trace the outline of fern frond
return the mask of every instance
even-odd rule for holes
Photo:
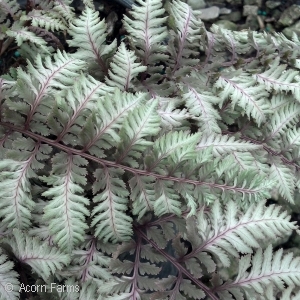
[[[106,242],[110,240],[113,242],[128,240],[132,233],[131,225],[132,221],[131,217],[126,214],[128,198],[127,197],[129,194],[121,177],[123,172],[121,170],[113,168],[108,168],[104,167],[103,169],[97,169],[95,173],[96,180],[93,186],[93,191],[95,195],[100,190],[102,191],[94,197],[93,202],[101,202],[96,205],[92,212],[93,220],[90,226],[96,226],[95,235]]]
[[[38,53],[44,60],[48,55],[49,57],[49,53],[53,54],[54,52],[54,48],[50,47],[43,49],[45,48],[42,48],[38,45],[31,43],[23,43],[19,48],[19,50],[18,50],[21,56],[25,58],[23,59],[27,59],[33,64],[34,64],[36,57],[36,53]]]
[[[286,288],[285,289],[285,290],[281,292],[280,290],[276,289],[274,289],[274,287],[272,283],[271,283],[267,285],[266,289],[264,289],[264,293],[262,294],[257,294],[257,299],[260,300],[270,299],[287,300],[299,300],[300,298],[300,294],[299,289],[294,287],[295,286],[290,286]]]
[[[5,1],[1,1],[0,4],[0,22],[2,23],[5,19],[8,14],[14,19],[15,19],[23,12],[21,12],[19,3],[15,0],[7,0]]]
[[[178,104],[178,100],[173,98],[172,100],[167,98],[162,100],[158,103],[160,104],[158,111],[159,116],[160,115],[163,127],[172,129],[173,128],[177,128],[180,130],[187,130],[184,128],[182,128],[182,124],[184,126],[185,121],[192,116],[191,115],[185,108],[183,109],[177,109]]]
[[[130,93],[121,93],[120,90],[116,89],[114,94],[110,95],[109,93],[99,99],[94,109],[95,113],[90,115],[90,116],[83,128],[78,127],[73,129],[72,133],[79,136],[79,140],[84,146],[83,151],[88,151],[92,154],[98,157],[104,157],[103,149],[108,149],[119,144],[120,140],[119,134],[119,130],[122,126],[125,118],[131,110],[145,103],[146,95],[145,93],[137,93],[134,95]]]
[[[49,55],[50,53],[46,46],[47,44],[45,40],[37,35],[31,31],[29,31],[27,27],[23,27],[15,25],[8,30],[6,32],[7,35],[11,37],[15,38],[16,41],[18,46],[20,46],[26,41],[34,44],[40,48],[45,52],[48,52]]]
[[[68,300],[168,299],[257,300],[296,296],[300,285],[300,258],[260,249],[273,242],[280,243],[295,230],[300,234],[299,227],[279,206],[266,204],[266,199],[286,200],[297,203],[300,196],[300,135],[299,131],[300,101],[300,50],[298,37],[290,41],[282,35],[246,31],[234,32],[213,25],[209,30],[205,29],[199,12],[195,12],[182,0],[138,0],[123,22],[127,37],[114,40],[110,37],[114,27],[118,32],[119,25],[108,18],[109,29],[91,0],[83,0],[85,6],[78,19],[71,5],[72,0],[28,0],[27,11],[21,13],[15,0],[0,0],[0,54],[5,58],[15,38],[22,57],[18,58],[19,67],[10,66],[8,73],[0,78],[0,298],[4,285],[10,278],[15,287],[19,286],[13,268],[28,279],[30,285],[45,284],[50,291],[33,293],[32,298]],[[51,31],[58,31],[59,37],[70,33],[69,54],[54,49],[63,49],[63,45]],[[63,285],[75,285],[76,291],[52,289],[51,282]],[[13,299],[23,296],[23,292],[7,295]],[[291,209],[297,213],[299,206]]]
[[[267,99],[268,95],[263,85],[255,85],[255,80],[245,73],[240,74],[239,76],[235,76],[231,78],[226,77],[226,72],[224,75],[219,77],[214,86],[223,90],[219,94],[223,102],[225,99],[230,97],[233,108],[237,104],[242,108],[243,108],[248,117],[252,116],[259,126],[266,121],[266,117],[270,112],[270,106]]]
[[[237,141],[233,136],[221,135],[213,134],[215,135],[202,135],[202,136],[197,147],[198,150],[202,150],[211,147],[214,155],[217,157],[225,154],[229,154],[233,152],[234,151],[239,151],[244,152],[257,150],[261,148],[261,146],[242,141]]]
[[[0,300],[15,300],[19,299],[19,290],[20,284],[18,279],[17,278],[19,277],[17,272],[13,270],[14,264],[12,261],[8,260],[6,255],[4,255],[2,250],[0,247]],[[13,288],[10,290],[8,289]]]
[[[5,112],[6,114],[6,119],[9,121],[13,114],[20,115],[19,120],[14,116],[17,121],[17,125],[24,126],[25,123],[25,128],[30,128],[34,131],[47,135],[49,134],[49,130],[43,121],[47,118],[49,113],[51,112],[52,106],[49,101],[41,101],[44,99],[53,99],[59,89],[64,89],[73,85],[74,83],[74,78],[78,77],[78,72],[84,68],[85,64],[83,61],[71,57],[67,54],[59,51],[54,56],[54,62],[52,61],[50,56],[47,56],[43,62],[41,55],[37,55],[34,67],[28,60],[28,73],[19,68],[17,71],[18,76],[17,87],[18,95],[22,101],[18,101],[12,100],[8,102],[10,110]],[[23,115],[27,116],[26,122],[24,123]]]
[[[43,193],[42,195],[53,199],[44,207],[44,218],[48,221],[50,233],[54,236],[54,240],[61,249],[68,249],[70,252],[79,242],[84,240],[84,234],[87,227],[85,217],[89,216],[89,212],[85,206],[89,205],[89,200],[81,195],[80,195],[83,191],[82,186],[86,185],[86,170],[80,166],[86,166],[87,162],[83,157],[71,155],[62,152],[54,156],[52,160],[52,171],[53,175],[49,177],[42,177],[43,181],[53,186]]]
[[[116,273],[121,274],[125,274],[128,276],[123,276],[119,282],[113,289],[119,293],[121,292],[121,296],[111,297],[107,299],[140,299],[141,295],[145,294],[145,291],[154,289],[156,285],[155,280],[152,276],[158,275],[161,269],[153,263],[145,262],[140,260],[140,258],[145,256],[142,253],[144,246],[140,237],[137,241],[130,240],[128,243],[124,244],[119,247],[118,254],[128,250],[135,254],[135,258],[134,261],[123,260],[115,259],[112,260],[110,267],[115,270]],[[147,275],[152,275],[151,277]]]
[[[277,159],[276,161],[274,158],[270,171],[270,180],[272,180],[277,183],[276,186],[281,196],[282,196],[291,203],[294,204],[294,200],[295,180],[295,171],[292,167],[283,165],[281,161]]]
[[[227,49],[231,52],[232,56],[231,60],[233,61],[237,58],[237,54],[245,54],[251,52],[251,51],[253,47],[252,43],[250,41],[252,40],[251,35],[252,35],[256,36],[257,32],[245,31],[234,31],[227,29],[221,27],[215,24],[212,24],[210,31],[215,34],[218,44],[216,47],[217,50],[219,45],[223,48],[223,47]],[[200,17],[201,19],[201,14]]]
[[[133,51],[127,50],[124,43],[122,42],[118,49],[118,50],[114,56],[110,65],[111,70],[108,71],[109,77],[110,78],[106,77],[106,82],[109,86],[116,87],[123,91],[128,91],[133,88],[132,80],[140,73],[146,70],[147,68],[146,66],[142,66],[141,63],[135,62],[137,58]]]
[[[256,170],[245,170],[247,171],[233,172],[224,172],[224,180],[226,185],[226,189],[222,191],[221,198],[223,201],[227,201],[229,199],[235,199],[243,209],[248,208],[250,204],[254,202],[258,202],[270,197],[270,192],[273,187],[274,189],[275,182],[267,178],[265,174],[258,175]],[[218,187],[222,190],[222,184]]]
[[[291,286],[284,290],[280,299],[281,300],[287,300],[285,299],[294,300],[299,300],[300,298],[300,292],[299,290],[294,292],[293,294],[293,286]]]
[[[107,29],[104,20],[100,21],[99,17],[99,12],[92,9],[88,7],[86,7],[81,16],[70,24],[69,29],[70,27],[69,34],[74,38],[68,41],[69,45],[75,47],[79,47],[76,53],[75,52],[75,57],[82,59],[83,58],[91,64],[96,61],[99,67],[100,66],[102,72],[105,76],[108,71],[108,64],[106,63],[107,59],[115,52],[117,45],[116,39],[109,45],[105,43],[107,35]]]
[[[162,2],[159,0],[137,0],[138,5],[134,5],[130,13],[133,18],[133,20],[125,15],[124,18],[124,26],[129,34],[132,45],[136,50],[137,56],[141,59],[143,66],[153,65],[157,64],[157,62],[166,60],[168,56],[165,54],[166,50],[166,46],[163,45],[163,41],[168,37],[167,27],[163,25],[166,23],[167,17],[162,17],[165,11],[162,7]]]
[[[155,182],[155,178],[154,178],[150,176],[143,176],[137,175],[130,179],[129,183],[131,190],[131,195],[130,195],[133,205],[133,213],[134,215],[138,215],[138,221],[143,216],[144,216],[147,211],[152,211],[153,209],[154,202],[156,199],[155,195],[155,191],[153,189],[153,185]]]
[[[253,75],[256,81],[264,85],[267,91],[275,90],[277,92],[286,92],[290,91],[299,102],[300,100],[300,91],[299,93],[300,80],[299,71],[288,69],[290,70],[286,70],[286,65],[280,65],[280,60],[278,56],[272,63],[270,69],[261,74]]]
[[[269,140],[274,137],[285,132],[286,129],[290,127],[290,128],[294,126],[298,120],[298,118],[300,114],[300,105],[297,103],[292,103],[288,105],[283,107],[275,112],[272,116],[268,125],[268,134],[266,140]]]
[[[293,127],[287,130],[286,129],[285,135],[283,138],[283,144],[281,148],[281,153],[286,154],[288,153],[286,152],[291,152],[294,150],[298,151],[297,150],[300,145],[300,132],[299,128],[294,127],[293,129]]]
[[[86,283],[95,280],[99,286],[105,281],[112,280],[112,277],[108,269],[110,262],[110,258],[100,251],[100,243],[94,238],[88,238],[84,244],[85,246],[80,249],[73,250],[72,254],[72,258],[69,266],[58,273],[65,277],[73,276],[81,283]]]
[[[205,91],[198,92],[197,89],[191,86],[187,86],[188,92],[183,94],[183,98],[190,113],[198,123],[201,132],[204,132],[209,135],[215,133],[221,133],[221,130],[217,123],[220,118],[219,114],[213,105],[219,102],[219,98],[215,97],[211,92]]]
[[[294,101],[294,97],[292,95],[278,94],[273,94],[270,100],[270,108],[272,112],[275,112],[281,109],[285,106],[287,106]]]
[[[164,214],[168,214],[169,213],[179,215],[181,214],[181,203],[179,200],[179,195],[177,195],[174,191],[172,187],[174,182],[157,180],[155,187],[156,195],[156,199],[153,206],[154,208],[155,215],[160,216]]]
[[[156,140],[153,146],[153,152],[148,158],[147,165],[149,169],[159,168],[159,166],[164,164],[166,158],[171,158],[174,162],[178,162],[186,160],[195,158],[197,154],[196,155],[195,147],[200,137],[200,133],[193,134],[189,134],[189,132],[179,131],[175,131],[164,135]]]
[[[31,224],[31,211],[35,204],[33,201],[31,193],[31,184],[30,179],[38,177],[36,173],[39,169],[44,169],[44,164],[40,162],[44,160],[51,151],[51,148],[45,145],[36,144],[32,139],[20,138],[13,142],[14,150],[8,150],[6,154],[7,159],[1,160],[0,163],[1,176],[0,189],[0,195],[1,199],[0,203],[2,224],[9,228],[27,229]]]
[[[154,143],[150,141],[146,138],[155,135],[160,131],[160,119],[156,111],[158,102],[154,100],[148,105],[138,107],[128,114],[125,121],[123,126],[120,131],[119,135],[121,139],[116,155],[115,155],[117,163],[125,163],[133,167],[137,168],[138,166],[137,160],[147,148]]]
[[[288,136],[289,147],[298,146],[300,146],[300,132],[299,128],[292,128],[292,129],[286,132],[287,138]]]
[[[72,0],[56,0],[54,1],[53,2],[53,6],[52,8],[54,12],[60,15],[62,19],[68,20],[69,22],[73,20],[75,17],[74,8],[69,5],[72,3]]]
[[[246,291],[250,288],[259,294],[262,294],[269,283],[273,283],[279,290],[285,290],[287,286],[293,287],[300,284],[300,274],[299,270],[300,262],[300,257],[293,258],[293,253],[290,253],[283,255],[283,249],[280,249],[273,254],[271,245],[270,244],[264,252],[260,247],[251,259],[251,255],[242,256],[239,265],[239,271],[235,280],[231,283],[226,283],[220,287],[217,287],[216,290],[221,297],[222,293],[221,290],[219,293],[218,289],[224,289],[231,291],[232,289],[239,288]],[[251,267],[250,273],[246,271],[249,267]]]
[[[187,4],[181,1],[175,0],[170,3],[168,7],[168,11],[172,18],[170,21],[170,25],[175,32],[171,32],[171,33],[168,45],[168,50],[170,54],[170,60],[168,64],[167,73],[177,76],[190,72],[190,68],[186,68],[189,66],[195,66],[199,61],[196,57],[198,56],[199,50],[200,36],[201,30],[203,26],[202,22],[196,18],[195,13]]]
[[[194,239],[196,243],[193,247],[193,251],[185,257],[186,260],[193,257],[197,257],[198,253],[205,251],[210,252],[220,260],[224,266],[228,267],[230,264],[228,253],[238,257],[238,252],[245,253],[252,253],[252,248],[260,248],[260,240],[271,239],[275,240],[281,237],[289,234],[296,228],[295,223],[290,221],[290,216],[288,216],[286,211],[281,212],[279,207],[272,205],[265,207],[265,201],[258,202],[256,205],[251,205],[243,215],[238,215],[238,211],[237,204],[231,201],[226,205],[226,211],[223,216],[220,204],[217,200],[212,207],[211,214],[206,216],[202,209],[197,217],[197,229],[201,239],[197,241]]]
[[[81,74],[75,81],[72,89],[68,89],[63,97],[57,97],[57,107],[52,110],[51,114],[48,118],[48,124],[51,130],[51,132],[57,136],[56,141],[62,141],[67,144],[79,146],[79,145],[84,146],[84,139],[81,137],[90,134],[84,130],[83,130],[85,122],[94,114],[97,112],[97,107],[102,97],[106,96],[113,95],[114,90],[103,83],[96,80],[91,76],[85,74]],[[105,110],[100,112],[105,114]]]
[[[55,30],[59,31],[60,30],[66,30],[67,28],[67,23],[60,19],[56,16],[52,14],[47,11],[35,10],[35,9],[31,11],[26,15],[24,15],[19,19],[23,21],[30,20],[33,27],[34,26],[45,28],[47,30],[55,31]]]
[[[7,240],[11,247],[14,254],[19,260],[21,262],[27,264],[32,267],[33,270],[46,281],[52,273],[53,275],[56,270],[60,270],[63,266],[68,264],[70,259],[68,255],[63,253],[59,250],[54,247],[50,247],[36,238],[29,237],[23,232],[14,228],[13,233],[13,238]]]
[[[232,151],[230,155],[228,156],[222,157],[222,159],[218,165],[218,169],[217,172],[219,176],[232,168],[232,169],[236,168],[241,171],[252,170],[256,171],[261,174],[268,174],[269,172],[269,168],[263,163],[257,159],[253,153],[254,152],[246,152]],[[261,156],[265,155],[261,152]]]
[[[48,242],[49,246],[53,244],[52,239],[51,233],[50,233],[48,225],[46,221],[43,217],[44,213],[44,209],[48,202],[43,200],[38,200],[35,204],[35,205],[32,211],[32,219],[33,219],[36,226],[32,227],[29,231],[28,229],[28,235],[34,237],[36,237],[43,241]],[[40,194],[46,190],[47,189],[43,188],[35,194],[36,198],[40,197]]]

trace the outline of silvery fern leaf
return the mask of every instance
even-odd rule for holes
[[[12,112],[17,110],[16,124],[21,125],[48,136],[48,129],[43,122],[43,118],[46,118],[50,112],[52,108],[48,103],[51,98],[53,99],[58,90],[61,89],[72,86],[74,83],[74,78],[78,76],[78,71],[85,67],[85,63],[82,61],[74,58],[63,52],[58,51],[54,56],[54,63],[49,56],[43,61],[40,55],[36,56],[35,66],[28,61],[27,73],[20,68],[17,70],[18,74],[17,89],[18,94],[22,101],[9,100],[8,104]],[[27,116],[25,125],[23,125],[24,121],[23,114]],[[8,119],[12,117],[9,113],[5,117]],[[41,101],[44,99],[48,99],[48,101]]]
[[[1,1],[0,4],[0,22],[2,23],[5,19],[7,15],[9,15],[13,18],[14,18],[21,14],[23,12],[21,12],[19,3],[15,0],[9,0],[7,1]]]
[[[171,181],[167,181],[157,180],[156,184],[155,185],[156,199],[153,205],[154,211],[156,216],[162,216],[163,214],[167,214],[169,213],[179,215],[181,214],[181,203],[179,200],[180,196],[175,193],[174,192],[173,188],[173,184]]]
[[[107,29],[105,22],[98,17],[99,13],[93,9],[86,7],[82,14],[80,18],[73,21],[70,25],[69,34],[74,38],[68,41],[70,46],[79,47],[77,51],[74,55],[78,58],[83,58],[89,62],[90,67],[95,68],[95,62],[99,68],[100,67],[102,73],[101,76],[102,79],[103,75],[107,75],[108,69],[107,59],[115,52],[117,45],[115,40],[109,45],[106,43]]]
[[[166,24],[167,17],[163,17],[165,11],[160,0],[137,0],[135,5],[130,13],[133,19],[129,18],[125,14],[124,19],[124,28],[129,32],[131,43],[136,50],[137,56],[141,59],[143,66],[153,66],[160,61],[165,61],[168,56],[164,54],[166,51],[166,47],[162,42],[167,38],[168,34]]]
[[[260,247],[252,257],[250,255],[242,256],[239,263],[239,271],[236,279],[232,282],[228,282],[221,286],[215,288],[216,291],[220,296],[222,300],[222,290],[225,289],[230,292],[235,289],[242,289],[247,296],[248,288],[252,289],[259,294],[263,294],[265,288],[269,283],[273,283],[279,290],[285,290],[287,286],[294,287],[295,285],[299,285],[300,281],[299,267],[300,263],[300,257],[293,258],[293,253],[290,253],[283,255],[283,249],[280,249],[274,253],[272,253],[272,246],[270,245],[263,251]],[[247,270],[251,267],[250,271]]]
[[[62,252],[54,247],[50,247],[36,238],[29,237],[23,232],[14,228],[13,233],[13,237],[7,240],[7,242],[12,248],[14,255],[22,262],[29,265],[36,273],[41,275],[46,282],[50,275],[54,273],[56,270],[60,270],[63,266],[68,264],[70,259],[69,255]]]
[[[114,56],[110,65],[111,70],[107,73],[110,75],[106,78],[106,82],[109,86],[116,87],[123,91],[128,91],[132,89],[133,85],[132,80],[138,76],[138,74],[146,70],[147,68],[146,66],[142,66],[140,62],[135,62],[137,58],[133,51],[127,50],[125,44],[122,42],[118,49],[118,50]]]
[[[0,168],[2,172],[1,177],[1,181],[0,185],[1,189],[0,195],[2,200],[0,206],[2,210],[1,215],[2,222],[8,227],[16,226],[18,228],[22,229],[30,227],[31,223],[30,221],[31,217],[30,212],[35,203],[31,200],[30,189],[30,182],[27,176],[26,176],[30,166],[27,161],[23,162],[11,160],[3,160],[0,164]],[[6,187],[4,190],[4,186]]]
[[[87,298],[85,297],[88,297],[88,299],[101,299],[100,296],[97,291],[97,286],[94,281],[87,281],[82,285],[82,289],[80,291],[79,296],[78,293],[73,293],[76,295],[74,295],[76,298],[77,296],[79,300],[83,300]],[[68,297],[70,298],[69,294]],[[72,296],[73,298],[73,294]],[[71,299],[73,299],[72,297]]]
[[[291,103],[278,109],[271,117],[269,124],[267,126],[267,137],[264,139],[267,141],[283,133],[289,128],[293,127],[296,123],[300,114],[300,104],[296,103],[291,102]]]
[[[110,240],[113,242],[128,240],[130,237],[132,232],[131,225],[132,220],[130,216],[126,215],[127,205],[128,201],[127,197],[129,193],[125,187],[125,184],[121,178],[123,172],[118,169],[105,167],[102,169],[97,169],[95,173],[96,180],[93,186],[93,190],[94,194],[98,193],[93,199],[94,202],[99,202],[92,211],[93,220],[91,225],[96,227],[95,231],[95,235],[106,242]]]
[[[162,127],[167,128],[177,128],[183,130],[185,129],[180,127],[184,124],[185,120],[191,117],[191,115],[188,111],[187,109],[178,109],[176,108],[178,104],[178,100],[173,98],[171,102],[170,99],[166,98],[160,98],[159,105],[158,114],[160,115],[162,124],[161,125]]]
[[[149,141],[150,137],[155,135],[159,132],[160,128],[160,118],[156,112],[158,101],[153,100],[150,104],[146,106],[138,107],[128,114],[124,123],[124,124],[119,133],[121,140],[118,146],[118,150],[115,157],[117,163],[125,163],[133,167],[138,167],[137,160],[147,148],[153,144],[153,142]]]
[[[243,215],[238,216],[238,209],[236,204],[232,201],[227,204],[225,216],[222,212],[220,204],[217,200],[212,207],[212,211],[210,217],[206,216],[203,210],[197,215],[197,230],[201,238],[195,241],[193,248],[193,252],[185,257],[186,260],[193,257],[197,257],[197,254],[204,251],[211,253],[219,259],[223,265],[228,267],[230,264],[229,254],[237,257],[239,253],[252,253],[252,248],[260,248],[260,241],[267,238],[275,240],[282,236],[290,234],[295,228],[295,223],[291,222],[287,212],[281,212],[279,207],[272,205],[265,207],[265,202],[261,201],[255,205],[251,205]]]
[[[42,48],[38,45],[31,43],[23,43],[18,50],[21,56],[27,59],[32,63],[34,63],[36,58],[36,53],[40,53],[39,54],[43,59],[50,55],[48,54],[51,53],[51,55],[54,51],[54,47]]]
[[[37,46],[44,52],[50,55],[50,51],[46,45],[47,45],[46,41],[42,38],[38,36],[33,32],[29,30],[28,29],[28,28],[23,26],[23,24],[20,24],[16,23],[5,33],[9,36],[15,38],[16,41],[18,46],[21,46],[24,42],[28,42],[33,44]]]
[[[256,145],[248,142],[241,141],[237,141],[233,136],[219,135],[215,134],[213,135],[209,135],[203,134],[200,139],[198,144],[197,147],[198,150],[202,150],[211,147],[212,151],[215,157],[218,157],[223,155],[232,153],[234,151],[238,151],[245,152],[257,150],[261,148],[261,146],[260,145]]]
[[[280,300],[290,299],[291,300],[299,300],[300,298],[300,292],[299,290],[293,291],[293,286],[288,287],[290,288],[285,289],[285,291],[283,291],[281,296]]]
[[[182,161],[195,158],[196,156],[196,149],[195,151],[196,144],[199,139],[200,135],[199,133],[193,134],[189,134],[189,132],[179,131],[175,131],[164,135],[157,139],[153,145],[153,153],[149,154],[147,165],[149,170],[156,168],[158,168],[164,164],[167,158],[171,158],[175,162]]]
[[[46,183],[53,186],[43,193],[42,195],[51,199],[44,209],[44,218],[49,225],[50,232],[53,236],[53,240],[57,243],[60,248],[69,250],[70,251],[80,242],[84,240],[85,231],[88,227],[85,222],[86,217],[89,216],[89,212],[86,207],[89,203],[89,200],[81,195],[83,191],[83,187],[86,183],[86,170],[81,166],[86,166],[87,162],[85,159],[79,156],[69,155],[66,153],[59,153],[54,156],[52,160],[52,172],[56,175],[40,178]]]
[[[220,161],[218,165],[218,169],[216,170],[219,176],[223,173],[228,172],[228,170],[233,169],[231,170],[237,169],[242,171],[251,170],[255,171],[261,174],[267,174],[269,173],[269,169],[255,157],[254,152],[255,151],[249,152],[232,151],[229,155],[222,155]]]
[[[118,133],[128,113],[140,105],[144,104],[146,99],[146,93],[137,93],[134,95],[130,93],[122,93],[117,88],[112,95],[108,93],[103,97],[99,98],[96,105],[95,105],[93,113],[91,113],[85,124],[84,123],[70,131],[79,137],[79,141],[83,144],[83,151],[87,151],[92,154],[98,157],[104,157],[103,149],[110,149],[110,148],[118,145],[121,139]]]
[[[297,202],[299,197],[300,177],[298,75],[300,54],[299,39],[288,40],[281,35],[250,32],[234,32],[213,26],[207,31],[200,20],[201,16],[180,0],[167,1],[164,12],[162,0],[138,0],[131,15],[123,22],[128,34],[115,54],[117,42],[112,40],[92,1],[84,0],[85,6],[78,19],[70,5],[71,0],[50,1],[46,0],[30,1],[22,19],[14,1],[2,0],[1,27],[0,37],[3,41],[0,51],[4,58],[14,38],[8,35],[17,28],[52,37],[58,47],[65,45],[55,35],[33,25],[45,26],[48,30],[57,30],[61,37],[65,28],[71,36],[67,50],[76,53],[54,52],[54,47],[46,47],[47,37],[43,36],[43,50],[34,36],[23,41],[21,36],[19,67],[12,66],[0,79],[0,247],[8,258],[0,257],[0,281],[4,271],[11,272],[11,261],[15,262],[14,270],[20,275],[20,285],[42,284],[51,289],[51,283],[80,286],[79,291],[59,290],[31,295],[42,300],[87,299],[194,299],[259,300],[283,296],[277,291],[293,284],[300,285],[295,269],[300,267],[298,259],[259,249],[272,242],[280,243],[295,230],[299,233],[298,225],[277,205],[264,205],[271,197]],[[285,297],[296,297],[297,288],[285,293]],[[275,60],[278,71],[269,65]],[[279,274],[283,269],[291,274]]]
[[[77,249],[73,251],[72,259],[69,266],[60,271],[59,270],[59,274],[65,277],[70,276],[74,276],[78,280],[83,282],[87,282],[97,278],[98,284],[102,285],[105,281],[112,280],[112,277],[108,269],[110,263],[110,259],[105,254],[101,252],[101,244],[94,238],[89,237],[85,239],[84,247],[80,247],[83,249]]]
[[[70,21],[75,18],[74,8],[69,5],[72,3],[72,0],[55,0],[50,4],[53,11],[55,13],[59,14],[63,20],[64,19]],[[49,2],[46,1],[46,2],[49,6]]]
[[[191,86],[187,86],[187,91],[183,95],[183,99],[184,99],[189,112],[198,123],[200,127],[202,132],[209,135],[215,133],[221,133],[221,130],[217,123],[220,117],[217,111],[213,106],[215,104],[219,102],[218,98],[212,95],[212,93],[204,91],[198,93],[197,89]]]
[[[293,95],[297,101],[300,101],[300,97],[299,88],[300,80],[299,71],[293,70],[286,70],[287,65],[280,65],[280,61],[277,57],[272,63],[270,69],[261,74],[253,75],[253,78],[258,82],[264,85],[267,91],[273,90],[277,92],[286,92],[290,91]]]
[[[37,144],[32,140],[28,138],[19,138],[14,141],[13,145],[16,149],[12,150],[7,150],[6,155],[6,159],[1,160],[0,164],[1,174],[0,191],[1,201],[0,203],[2,224],[9,228],[14,227],[20,229],[27,229],[31,224],[31,211],[35,204],[32,198],[31,191],[31,184],[30,179],[39,177],[35,173],[44,168],[44,161],[52,150],[50,146]]]
[[[290,286],[286,288],[282,292],[277,290],[274,290],[272,283],[271,283],[269,284],[268,284],[263,294],[258,295],[258,300],[272,299],[287,300],[299,300],[300,298],[300,294],[299,289],[294,287],[295,286]]]
[[[170,59],[168,63],[167,74],[178,76],[184,74],[188,73],[192,70],[187,66],[194,66],[200,61],[196,58],[199,50],[200,35],[203,25],[201,21],[196,18],[195,13],[186,3],[177,0],[173,0],[168,6],[168,11],[171,16],[170,25],[174,31],[171,33],[168,45],[168,51],[170,54]]]
[[[287,106],[294,101],[294,97],[292,95],[286,94],[288,95],[282,94],[273,94],[270,100],[270,109],[274,112],[278,111],[284,107]]]
[[[66,30],[67,28],[67,22],[63,19],[59,18],[58,16],[54,14],[49,11],[43,11],[34,9],[26,15],[24,15],[19,19],[23,21],[30,20],[32,25],[33,26],[45,28],[46,30],[57,31],[62,30]]]
[[[110,297],[107,299],[141,299],[141,297],[149,287],[155,286],[155,279],[152,277],[159,274],[160,268],[155,265],[155,263],[163,260],[162,256],[153,252],[145,247],[142,242],[141,238],[136,241],[131,240],[126,244],[121,245],[118,249],[118,253],[121,254],[125,251],[130,251],[131,253],[135,253],[135,261],[133,262],[126,260],[120,261],[122,260],[116,259],[112,260],[111,264],[111,268],[113,268],[117,274],[125,274],[129,276],[122,276],[118,283],[112,289],[116,291],[121,294],[114,297]],[[145,262],[140,261],[140,257],[146,258],[151,263],[143,261]]]
[[[248,117],[252,116],[259,126],[266,121],[266,117],[270,111],[268,101],[266,101],[268,94],[265,90],[265,87],[262,85],[255,85],[255,80],[245,73],[235,76],[231,78],[231,76],[228,78],[226,73],[221,75],[215,83],[215,87],[222,89],[218,96],[222,99],[222,104],[225,99],[230,98],[233,108],[237,104],[243,108]]]
[[[215,24],[212,24],[210,31],[213,33],[217,40],[216,42],[223,47],[225,47],[231,52],[232,56],[231,60],[233,61],[237,58],[237,54],[247,53],[252,50],[252,46],[251,42],[249,42],[251,34],[255,35],[256,33],[257,32],[237,31],[232,31],[225,28],[223,28]],[[200,17],[201,19],[201,14]]]
[[[286,131],[286,144],[284,147],[285,151],[286,150],[294,149],[300,146],[300,129],[295,127]]]
[[[18,292],[20,287],[20,283],[18,279],[18,274],[17,272],[13,270],[14,264],[12,261],[8,260],[6,255],[2,253],[4,252],[2,250],[0,247],[0,300],[5,300],[9,299],[11,300],[15,300],[19,299],[19,294]]]
[[[155,192],[152,188],[155,182],[155,178],[150,176],[142,176],[136,175],[130,179],[129,184],[131,189],[131,193],[130,196],[133,203],[133,213],[134,215],[138,215],[138,219],[139,219],[148,211],[152,211],[153,209],[154,202],[156,198],[155,196]]]
[[[103,97],[114,93],[114,89],[110,88],[102,82],[95,80],[92,76],[81,74],[75,79],[74,86],[66,91],[66,94],[60,97],[57,97],[57,106],[52,110],[50,115],[48,118],[48,122],[51,132],[57,136],[56,141],[62,141],[67,144],[75,145],[80,145],[84,147],[86,139],[80,137],[90,134],[84,130],[83,130],[85,122],[95,113],[99,104],[99,112],[103,113],[103,116],[106,113],[99,103]],[[117,97],[117,93],[115,93],[116,99]]]
[[[257,170],[245,170],[247,171],[224,172],[223,175],[225,185],[220,184],[218,187],[223,191],[220,196],[223,201],[227,201],[233,199],[239,204],[242,209],[247,209],[251,203],[263,201],[265,199],[270,197],[270,190],[275,187],[275,182],[267,178],[266,174],[257,174]]]
[[[296,169],[291,166],[287,166],[282,163],[279,159],[273,159],[270,171],[270,179],[276,182],[276,186],[281,196],[287,200],[291,203],[294,204],[294,200],[295,180],[295,170]]]

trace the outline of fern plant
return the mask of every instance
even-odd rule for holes
[[[0,256],[0,299],[112,299],[299,299],[300,258],[279,248],[274,251],[271,244],[279,243],[299,228],[286,210],[277,205],[267,203],[271,193],[276,193],[289,204],[294,204],[294,195],[300,187],[299,166],[300,132],[299,128],[300,100],[300,42],[295,34],[291,41],[280,34],[273,35],[249,31],[233,32],[213,25],[210,31],[206,30],[199,15],[183,2],[174,0],[163,6],[160,0],[137,0],[130,13],[122,19],[127,35],[125,41],[108,40],[105,21],[101,20],[91,1],[84,1],[85,9],[78,18],[68,0],[52,1],[40,0],[30,4],[27,12],[22,12],[15,0],[1,1],[1,55],[15,40],[26,63],[11,70],[0,78],[1,95],[0,208],[1,227]],[[68,31],[69,52],[57,49],[46,38],[61,30]]]

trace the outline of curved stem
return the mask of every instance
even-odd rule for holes
[[[138,235],[142,236],[142,238],[154,247],[156,251],[157,251],[162,255],[169,261],[177,268],[179,272],[183,274],[188,278],[197,286],[205,292],[211,299],[212,300],[218,300],[218,299],[211,290],[211,289],[204,284],[187,271],[187,270],[170,255],[163,250],[158,247],[157,244],[152,241],[153,240],[148,239],[147,235],[142,231],[139,228],[135,227],[135,230],[138,231]]]

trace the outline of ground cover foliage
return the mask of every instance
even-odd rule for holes
[[[277,299],[297,299],[300,280],[300,258],[279,248],[273,251],[272,245],[298,231],[298,226],[286,210],[288,204],[293,205],[300,186],[299,167],[300,131],[299,127],[300,101],[300,42],[295,34],[292,41],[279,34],[260,33],[249,31],[233,32],[213,25],[209,31],[205,29],[200,15],[183,2],[177,1],[140,0],[123,19],[125,39],[108,39],[107,27],[91,1],[84,1],[85,9],[78,17],[68,1],[29,1],[26,10],[22,11],[16,1],[0,1],[1,41],[1,56],[15,42],[23,60],[18,67],[13,65],[0,79],[1,96],[0,209],[1,226],[0,299],[115,299]],[[265,203],[273,193],[286,202],[286,207]],[[62,44],[61,34],[67,38],[68,48]]]

